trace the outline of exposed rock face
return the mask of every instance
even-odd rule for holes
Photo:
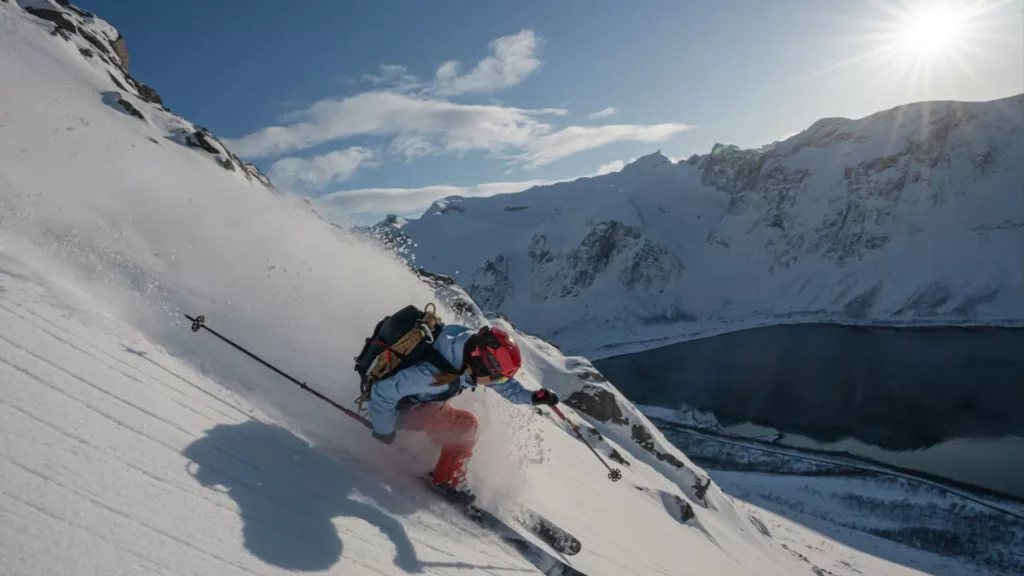
[[[541,301],[553,296],[561,298],[578,297],[589,289],[601,274],[614,267],[622,287],[631,291],[661,292],[680,276],[682,268],[678,258],[666,249],[643,237],[639,229],[615,220],[596,223],[574,249],[558,253],[552,249],[545,234],[539,233],[534,236],[527,251],[533,272],[532,297]]]
[[[123,64],[124,68],[127,70],[130,66],[130,54],[128,51],[126,42],[123,36],[119,36],[111,45],[113,50],[117,55]]]
[[[126,100],[122,97],[118,96],[117,103],[129,114],[141,120],[145,120],[145,117],[143,115],[131,102]]]
[[[565,399],[566,404],[602,422],[609,422],[623,424],[627,422],[623,416],[623,412],[617,404],[615,396],[604,388],[595,385],[587,384],[580,390],[575,392]]]
[[[486,309],[497,310],[506,298],[512,294],[514,289],[508,275],[508,263],[502,254],[487,262],[473,274],[467,291],[472,298]]]

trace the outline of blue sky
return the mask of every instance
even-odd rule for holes
[[[716,141],[754,148],[801,130],[823,116],[860,117],[907,102],[934,99],[989,100],[1024,92],[1024,0],[915,0],[822,2],[815,0],[636,1],[408,2],[225,0],[78,0],[76,4],[105,18],[121,30],[132,54],[132,73],[158,90],[171,109],[210,129],[270,175],[280,187],[317,198],[334,218],[366,221],[386,212],[418,214],[434,199],[452,193],[485,194],[521,189],[532,183],[591,175],[660,148],[670,158],[708,152]]]

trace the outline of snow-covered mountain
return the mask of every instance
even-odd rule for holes
[[[524,329],[581,355],[604,357],[741,328],[772,324],[817,321],[863,324],[1021,324],[1024,317],[1024,95],[991,102],[927,102],[903,106],[857,120],[823,119],[796,136],[753,151],[718,144],[711,153],[675,163],[658,152],[635,160],[619,172],[487,198],[448,198],[434,204],[423,216],[390,231],[389,240],[403,234],[418,267],[455,277],[481,306],[508,315]]]
[[[126,42],[118,30],[102,19],[63,0],[14,0],[15,4],[37,18],[52,24],[50,34],[65,41],[64,50],[87,62],[90,75],[106,76],[106,89],[100,93],[103,103],[146,124],[158,128],[150,136],[152,144],[161,145],[164,140],[203,152],[225,170],[235,172],[250,182],[256,181],[270,188],[271,182],[252,164],[242,161],[205,128],[194,124],[173,113],[165,105],[156,90],[138,81],[129,73],[130,57]],[[75,130],[75,126],[68,126],[69,131]]]
[[[100,19],[62,2],[0,0],[0,196],[0,571],[4,574],[187,574],[262,575],[317,571],[330,574],[453,574],[545,571],[549,574],[853,574],[988,573],[986,567],[868,535],[847,544],[724,493],[583,358],[566,356],[541,340],[517,331],[525,355],[524,386],[555,388],[600,455],[624,471],[615,484],[587,448],[546,412],[512,408],[484,389],[451,400],[473,410],[483,424],[469,477],[482,502],[504,515],[511,501],[533,507],[580,537],[584,551],[568,559],[531,553],[483,530],[421,487],[416,477],[431,465],[437,451],[418,434],[405,433],[389,448],[371,440],[362,426],[206,333],[191,332],[181,313],[204,313],[211,326],[340,403],[352,405],[358,386],[350,360],[379,318],[407,304],[441,299],[443,317],[475,324],[484,320],[476,303],[440,276],[419,278],[389,252],[322,221],[300,200],[273,192],[255,169],[239,162],[214,136],[167,111],[127,73],[127,48],[119,33]]]

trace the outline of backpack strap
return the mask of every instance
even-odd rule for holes
[[[423,352],[422,359],[430,363],[442,373],[451,374],[455,374],[459,371],[431,344],[426,344],[426,348]]]

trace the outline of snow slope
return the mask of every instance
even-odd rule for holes
[[[596,359],[742,328],[794,322],[912,325],[1019,325],[1024,322],[1024,151],[1024,94],[992,102],[927,102],[903,106],[857,120],[823,119],[796,136],[755,151],[719,145],[709,154],[675,162],[658,153],[635,160],[619,172],[487,198],[450,198],[437,202],[421,218],[390,226],[389,243],[400,233],[417,266],[454,277],[482,307],[513,317],[524,329],[567,349]]]
[[[210,136],[167,111],[127,78],[127,57],[95,54],[119,51],[116,31],[97,17],[45,0],[0,1],[0,80],[11,89],[0,91],[0,534],[0,570],[5,574],[277,574],[298,571],[353,574],[537,572],[551,560],[529,556],[469,522],[417,484],[437,453],[421,436],[407,432],[390,448],[371,441],[363,427],[208,335],[189,331],[181,313],[205,313],[209,324],[339,402],[352,402],[358,386],[349,360],[377,319],[407,303],[434,300],[439,295],[387,252],[321,221],[301,200],[277,194]],[[567,561],[585,574],[910,574],[916,571],[826,540],[812,531],[733,499],[712,484],[703,498],[692,485],[706,477],[582,359],[566,357],[542,341],[519,333],[525,353],[524,385],[553,387],[587,411],[567,409],[607,459],[615,454],[625,478],[614,484],[586,448],[550,417],[526,408],[512,409],[487,390],[464,394],[452,403],[472,409],[484,423],[469,478],[484,504],[506,514],[511,501],[534,507],[580,537],[585,550]],[[586,416],[606,410],[609,419]]]

